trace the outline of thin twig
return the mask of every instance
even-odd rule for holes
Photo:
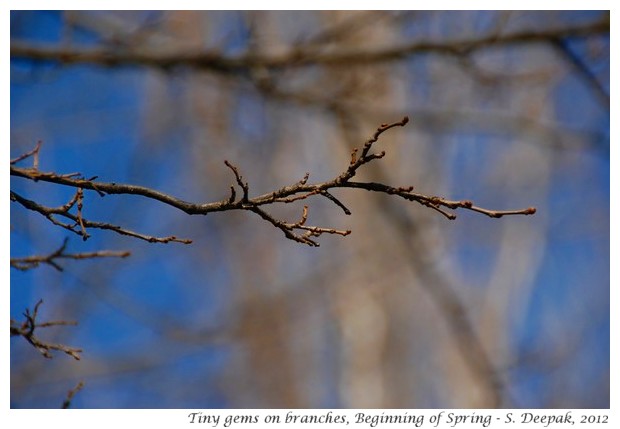
[[[17,202],[27,209],[37,212],[45,217],[54,224],[70,231],[86,239],[91,236],[86,233],[86,228],[109,230],[113,231],[119,234],[129,236],[153,243],[160,243],[177,242],[185,244],[191,244],[193,240],[178,238],[175,236],[159,237],[138,233],[122,227],[108,223],[102,222],[96,222],[84,219],[80,219],[75,215],[63,209],[68,206],[72,207],[75,201],[71,204],[67,204],[59,208],[46,207],[24,197],[13,191],[10,192],[11,201]],[[66,223],[57,219],[54,215],[63,217],[72,221],[74,223]],[[85,228],[77,228],[78,224]]]
[[[68,391],[67,396],[63,402],[61,409],[68,409],[71,405],[74,396],[84,387],[84,384],[81,380],[74,388]]]
[[[42,143],[43,142],[39,140],[36,145],[34,149],[16,158],[11,160],[10,163],[12,165],[17,163],[31,156],[34,156],[33,161],[33,168],[36,169],[38,168],[38,156]]]
[[[47,255],[38,255],[19,258],[11,258],[10,261],[11,267],[24,271],[38,267],[41,264],[47,264],[59,271],[63,271],[63,269],[56,260],[59,259],[75,259],[73,260],[89,259],[105,257],[117,257],[124,258],[130,256],[130,251],[118,251],[104,250],[92,252],[72,253],[65,253],[68,241],[68,238],[65,238],[62,245],[58,249]]]
[[[34,307],[32,312],[27,308],[23,314],[26,319],[21,323],[11,319],[10,326],[10,336],[21,336],[40,352],[43,357],[50,359],[53,357],[51,351],[60,351],[72,357],[77,360],[80,360],[80,354],[83,349],[71,347],[61,344],[55,344],[42,341],[34,335],[35,329],[45,327],[58,326],[77,325],[77,322],[71,321],[50,321],[42,323],[37,323],[38,311],[44,300],[39,300]]]

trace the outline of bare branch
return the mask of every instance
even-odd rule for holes
[[[292,240],[315,247],[319,247],[319,243],[309,237],[318,237],[324,233],[333,234],[344,236],[348,235],[352,232],[349,230],[339,230],[314,226],[306,226],[305,223],[307,219],[308,207],[304,206],[302,217],[300,221],[295,223],[287,223],[276,219],[263,210],[256,206],[254,206],[248,209],[257,214],[265,220],[271,223],[276,227],[283,231],[286,237]],[[306,232],[300,235],[294,231],[297,230],[302,230]]]
[[[20,258],[11,258],[10,263],[12,267],[24,271],[32,269],[37,267],[41,264],[47,264],[59,271],[63,271],[63,267],[58,264],[57,259],[73,259],[77,260],[84,259],[89,259],[105,257],[118,257],[123,258],[128,257],[131,253],[128,251],[116,251],[104,250],[92,252],[72,253],[65,253],[66,247],[68,242],[68,238],[65,238],[62,245],[55,251],[47,255],[38,255]]]
[[[61,175],[51,172],[42,172],[32,168],[21,168],[11,165],[11,175],[25,178],[35,181],[44,181],[78,188],[76,196],[68,203],[57,209],[42,206],[11,191],[11,200],[18,202],[28,209],[36,211],[47,217],[50,221],[83,237],[88,239],[87,228],[109,229],[121,234],[128,235],[152,242],[162,242],[175,241],[187,243],[192,241],[178,239],[174,237],[158,238],[142,235],[114,225],[92,222],[82,218],[83,189],[96,190],[100,195],[113,194],[130,194],[139,195],[168,204],[191,215],[233,210],[247,210],[252,211],[284,232],[286,237],[295,241],[314,246],[319,245],[309,237],[316,237],[324,233],[336,234],[346,236],[351,231],[305,225],[307,207],[304,211],[303,222],[291,223],[278,220],[259,207],[275,203],[290,203],[317,195],[327,198],[349,215],[350,211],[342,202],[327,191],[334,188],[354,188],[400,196],[409,201],[413,201],[437,211],[449,219],[455,219],[456,215],[445,210],[465,209],[484,214],[496,219],[508,215],[533,215],[536,210],[531,207],[525,209],[500,211],[487,209],[476,206],[469,200],[453,201],[438,197],[413,192],[413,186],[394,187],[380,183],[350,181],[362,166],[385,156],[385,150],[377,153],[372,152],[373,146],[386,131],[396,127],[404,127],[410,120],[406,116],[401,120],[393,123],[380,125],[369,140],[365,142],[361,149],[354,149],[351,154],[351,158],[346,170],[332,180],[320,183],[308,184],[309,174],[295,184],[253,198],[249,197],[249,184],[244,180],[237,167],[228,161],[223,162],[233,172],[237,186],[242,189],[242,197],[238,200],[235,187],[231,185],[231,195],[226,199],[210,203],[191,203],[146,187],[115,183],[95,182],[95,178],[85,179],[81,174]],[[74,224],[63,223],[54,218],[55,214],[70,219]],[[77,216],[68,211],[77,201]],[[295,230],[305,230],[300,236]]]
[[[242,201],[244,203],[248,201],[249,186],[247,182],[243,182],[243,179],[239,172],[237,168],[228,161],[226,159],[224,162],[226,166],[230,168],[233,172],[235,176],[238,185],[242,188],[243,192],[243,196]],[[231,187],[233,195],[234,195],[234,189],[235,188]],[[231,197],[231,202],[234,202],[234,197]]]
[[[119,234],[129,236],[153,243],[160,243],[177,242],[185,244],[189,244],[193,241],[189,239],[180,239],[175,236],[161,237],[157,237],[138,233],[122,227],[108,223],[90,221],[79,217],[68,212],[68,209],[72,207],[77,199],[77,193],[69,203],[57,208],[46,207],[24,197],[13,191],[10,194],[11,201],[17,202],[27,209],[35,211],[41,214],[54,224],[68,230],[85,239],[91,236],[86,232],[86,228],[93,228],[113,231]],[[72,223],[66,223],[57,219],[54,215],[58,215],[74,222]]]
[[[10,329],[10,336],[21,336],[40,352],[42,356],[49,359],[53,357],[51,351],[57,351],[62,352],[72,357],[77,360],[80,360],[80,355],[82,349],[59,344],[48,343],[41,340],[34,335],[35,329],[45,327],[58,326],[77,325],[77,322],[71,321],[52,321],[41,323],[37,323],[38,310],[44,300],[39,300],[35,306],[32,312],[27,308],[23,314],[26,318],[21,324],[11,318]]]
[[[63,402],[61,409],[67,409],[70,407],[74,396],[84,387],[84,384],[81,380],[74,388],[68,391],[67,396]]]
[[[36,169],[38,168],[38,156],[42,143],[43,142],[39,140],[36,145],[34,149],[16,158],[11,160],[10,163],[12,165],[17,163],[31,156],[33,156],[33,168]]]
[[[285,69],[305,67],[316,65],[343,65],[350,66],[381,63],[430,53],[453,56],[459,56],[490,47],[540,43],[567,38],[585,37],[600,34],[608,34],[610,27],[609,17],[605,16],[599,20],[584,24],[541,30],[524,30],[508,34],[492,34],[469,39],[432,42],[415,42],[397,47],[378,50],[319,52],[312,46],[305,50],[299,47],[280,55],[263,56],[252,53],[235,57],[227,57],[218,52],[178,52],[177,50],[165,52],[149,50],[120,50],[66,47],[62,47],[17,41],[11,42],[11,58],[20,58],[41,61],[52,61],[67,64],[89,63],[104,66],[142,66],[169,69],[175,67],[184,67],[224,74],[243,73],[259,68],[272,69]]]

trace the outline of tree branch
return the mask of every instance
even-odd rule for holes
[[[11,190],[11,200],[19,203],[26,208],[39,212],[55,224],[88,239],[87,228],[109,229],[121,234],[128,235],[152,242],[163,242],[174,241],[188,243],[192,241],[171,237],[159,238],[141,235],[118,226],[94,222],[84,219],[81,212],[82,202],[82,189],[94,190],[102,197],[108,194],[127,194],[138,195],[162,202],[192,215],[204,215],[214,212],[234,210],[249,210],[279,228],[289,239],[313,246],[318,246],[317,242],[310,238],[319,236],[325,233],[347,236],[351,231],[305,225],[307,218],[307,206],[300,222],[290,223],[275,219],[270,214],[263,210],[261,206],[277,203],[291,203],[317,195],[327,198],[349,215],[350,211],[343,203],[327,191],[334,188],[355,188],[398,196],[409,201],[413,201],[437,211],[449,219],[455,219],[456,215],[448,210],[464,209],[484,214],[494,218],[498,218],[509,215],[530,215],[535,213],[537,209],[530,207],[525,209],[501,211],[482,208],[475,205],[469,200],[455,201],[413,192],[413,186],[395,187],[380,183],[351,181],[362,166],[385,156],[385,150],[377,153],[372,152],[373,146],[385,132],[393,128],[405,126],[409,120],[407,116],[401,120],[390,124],[382,124],[362,147],[352,150],[350,162],[346,169],[332,180],[320,183],[308,184],[309,172],[295,184],[253,198],[249,197],[249,183],[243,180],[238,168],[228,161],[224,163],[234,173],[236,184],[242,192],[239,199],[233,185],[230,197],[217,202],[203,203],[191,203],[149,188],[133,185],[102,182],[95,182],[96,177],[86,179],[80,174],[75,173],[62,175],[52,172],[42,172],[35,168],[22,168],[11,165],[11,175],[35,181],[43,181],[78,188],[77,192],[73,199],[60,208],[49,208],[27,199]],[[71,220],[74,224],[69,224],[58,221],[53,215],[58,215]],[[77,215],[68,212],[77,203],[78,209]]]
[[[42,356],[49,359],[53,357],[50,351],[60,351],[72,357],[77,360],[80,360],[81,349],[59,344],[48,343],[41,340],[34,335],[35,329],[44,327],[57,326],[77,325],[77,322],[71,321],[53,321],[41,323],[37,323],[38,310],[43,301],[39,299],[32,312],[27,308],[23,314],[26,318],[21,324],[11,318],[10,327],[10,336],[21,336],[40,352]]]
[[[177,67],[185,67],[218,73],[246,73],[250,70],[264,68],[273,70],[306,67],[315,65],[346,66],[381,63],[429,53],[453,56],[461,56],[490,47],[540,43],[568,38],[586,37],[597,34],[608,34],[610,29],[609,15],[596,21],[584,24],[541,30],[524,30],[504,35],[492,34],[468,39],[433,42],[414,42],[397,47],[377,50],[344,50],[332,52],[317,52],[316,47],[309,50],[299,47],[280,55],[258,55],[251,53],[235,57],[227,57],[218,52],[191,52],[140,50],[121,50],[69,47],[69,48],[18,41],[11,41],[11,57],[39,61],[52,61],[67,64],[85,63],[106,66],[142,66],[166,69]]]
[[[191,239],[180,239],[175,236],[159,237],[138,233],[122,227],[108,223],[100,222],[95,222],[85,219],[81,215],[81,211],[79,211],[77,216],[67,211],[72,208],[79,194],[79,188],[75,196],[66,205],[56,208],[48,207],[41,205],[36,202],[23,197],[14,191],[10,192],[11,201],[17,202],[27,209],[38,212],[45,217],[52,223],[68,230],[80,236],[86,241],[90,236],[86,231],[86,228],[93,228],[113,231],[119,234],[133,237],[153,243],[159,243],[178,242],[186,244],[192,243]],[[57,215],[73,221],[73,223],[66,223],[57,219],[54,215]],[[56,176],[61,178],[65,176]],[[96,186],[91,189],[97,189]]]
[[[61,409],[66,409],[70,408],[73,398],[84,386],[84,384],[81,380],[74,388],[68,391],[67,396],[63,402]]]
[[[65,253],[68,241],[68,238],[65,238],[62,245],[55,251],[47,255],[38,255],[19,258],[11,258],[10,263],[12,267],[22,271],[26,271],[38,267],[41,263],[49,265],[59,271],[63,271],[63,267],[58,264],[57,259],[73,259],[77,260],[84,259],[89,259],[105,257],[118,257],[123,258],[128,257],[131,253],[128,251],[116,251],[104,250],[92,252],[72,253]]]

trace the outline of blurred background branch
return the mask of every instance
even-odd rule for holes
[[[61,344],[55,344],[44,341],[34,335],[35,329],[56,326],[77,325],[77,323],[72,321],[52,321],[40,323],[37,322],[38,310],[43,301],[39,300],[31,312],[28,308],[24,313],[25,320],[21,324],[11,318],[10,331],[10,336],[21,336],[36,349],[40,352],[43,357],[50,359],[52,358],[51,351],[60,351],[72,357],[76,360],[80,360],[80,354],[82,349],[71,347]]]
[[[308,45],[302,42],[294,44],[290,52],[278,55],[262,55],[251,52],[243,56],[227,56],[219,52],[190,52],[180,53],[175,50],[167,52],[159,47],[153,51],[149,51],[148,47],[131,46],[135,51],[124,52],[117,47],[111,50],[102,49],[64,48],[55,46],[35,45],[18,41],[11,41],[11,58],[59,62],[64,64],[89,63],[107,66],[140,65],[168,69],[176,67],[188,67],[218,73],[246,73],[251,70],[260,68],[277,70],[313,66],[356,66],[401,60],[412,56],[428,54],[455,56],[467,56],[479,50],[488,48],[541,43],[560,43],[565,39],[588,37],[609,34],[610,23],[608,14],[591,23],[572,25],[558,28],[529,30],[506,34],[499,32],[479,37],[436,42],[418,41],[401,46],[370,50],[352,46],[326,53],[316,52],[320,47],[348,38],[345,31],[329,31],[315,36]],[[137,48],[146,48],[143,52]]]

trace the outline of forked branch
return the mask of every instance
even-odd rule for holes
[[[103,250],[92,252],[66,253],[66,249],[68,242],[68,238],[65,238],[62,245],[57,249],[49,254],[45,255],[39,255],[17,258],[11,258],[10,263],[12,267],[22,271],[26,271],[37,267],[41,264],[47,264],[59,271],[63,271],[63,267],[59,263],[59,259],[72,259],[76,260],[109,257],[117,257],[124,258],[130,255],[130,251],[117,251]]]
[[[39,323],[37,320],[39,308],[44,300],[39,300],[32,310],[26,309],[24,313],[25,320],[21,323],[11,319],[10,326],[10,336],[21,336],[41,353],[44,358],[53,358],[51,351],[57,351],[62,352],[72,357],[77,360],[80,360],[80,355],[82,349],[68,346],[61,344],[56,344],[47,342],[40,339],[34,335],[37,328],[43,328],[55,326],[77,325],[77,322],[71,321],[52,321]]]
[[[96,181],[96,177],[86,178],[78,173],[62,174],[40,171],[36,164],[30,168],[19,168],[13,164],[39,152],[39,147],[11,162],[11,175],[37,181],[44,181],[77,188],[77,194],[66,204],[58,208],[45,207],[12,191],[10,199],[29,209],[40,213],[53,223],[88,239],[87,228],[106,229],[152,242],[174,242],[191,243],[186,239],[179,239],[174,236],[161,238],[144,235],[110,224],[89,221],[82,215],[83,189],[94,191],[103,197],[108,194],[134,194],[162,202],[192,215],[204,215],[214,212],[234,210],[246,210],[256,214],[282,231],[287,238],[307,245],[318,246],[314,238],[326,233],[346,236],[352,231],[306,225],[309,207],[305,206],[300,221],[292,223],[276,219],[261,207],[276,203],[290,203],[316,196],[323,196],[349,215],[351,211],[328,190],[336,188],[353,188],[394,195],[433,209],[449,219],[456,219],[456,209],[470,210],[495,218],[511,215],[533,215],[537,210],[532,207],[515,210],[492,210],[476,206],[471,200],[450,200],[440,197],[414,192],[414,186],[395,187],[381,183],[352,181],[359,169],[366,164],[385,156],[385,151],[373,152],[374,144],[378,142],[383,133],[393,128],[405,126],[409,120],[408,116],[394,123],[380,125],[371,137],[362,147],[353,149],[349,163],[344,171],[331,180],[319,183],[308,183],[309,172],[297,183],[251,198],[249,183],[244,180],[237,167],[228,161],[224,163],[233,173],[236,183],[231,187],[230,196],[220,201],[203,203],[192,203],[152,189],[140,186]],[[77,214],[68,212],[77,204]],[[70,223],[59,221],[57,216],[70,220]],[[239,190],[239,197],[235,185]]]

